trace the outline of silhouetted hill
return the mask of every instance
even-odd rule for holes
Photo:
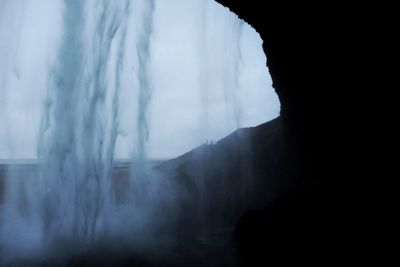
[[[255,127],[240,129],[214,144],[205,144],[179,157],[160,164],[155,168],[166,175],[167,179],[174,179],[180,186],[182,209],[185,218],[191,218],[201,224],[202,220],[208,221],[204,225],[211,228],[214,220],[214,227],[234,226],[242,214],[249,209],[260,208],[274,201],[279,197],[302,187],[306,184],[304,177],[299,176],[301,166],[297,166],[296,153],[287,143],[281,119],[277,118],[271,121]]]

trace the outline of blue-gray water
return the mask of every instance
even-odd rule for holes
[[[147,173],[152,174],[151,182],[162,185],[162,189],[150,184],[141,193],[142,198],[135,198],[136,203],[132,203],[130,188],[131,174],[139,165],[127,160],[113,162],[110,197],[114,199],[116,214],[110,214],[113,225],[109,225],[109,231],[114,228],[114,232],[100,233],[90,242],[84,243],[80,237],[63,237],[59,235],[54,236],[50,246],[43,246],[47,241],[42,239],[44,235],[40,220],[36,221],[32,213],[39,212],[33,209],[26,195],[30,189],[25,186],[33,184],[40,178],[40,165],[37,160],[0,160],[0,222],[2,226],[2,241],[0,266],[77,266],[186,266],[190,264],[194,266],[215,266],[226,265],[233,266],[238,263],[232,238],[233,227],[220,228],[207,234],[196,231],[197,223],[185,223],[186,211],[176,207],[183,205],[185,200],[193,201],[192,197],[187,197],[187,192],[180,195],[176,192],[167,196],[165,192],[174,192],[175,182],[158,181],[153,178],[164,180],[168,177],[153,169],[167,161],[159,160],[147,161],[146,166]],[[6,176],[13,178],[12,185],[18,187],[13,189],[13,195],[20,197],[8,211],[5,201]],[[15,221],[15,211],[19,214]],[[181,194],[186,191],[181,188]]]
[[[0,122],[0,157],[7,159],[0,161],[0,263],[24,259],[58,257],[59,252],[64,255],[75,255],[106,243],[109,247],[117,247],[121,244],[137,253],[154,250],[154,246],[173,243],[179,213],[183,212],[181,203],[194,191],[185,189],[194,185],[200,203],[207,201],[206,182],[201,180],[179,182],[152,168],[158,163],[148,159],[155,157],[175,157],[205,142],[218,140],[241,126],[252,126],[279,116],[279,101],[265,72],[265,60],[259,36],[248,25],[214,1],[100,0],[87,1],[73,0],[14,1],[4,0],[0,2]],[[7,160],[27,157],[35,160]]]

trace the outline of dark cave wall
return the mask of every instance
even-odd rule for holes
[[[312,165],[314,169],[319,166],[328,167],[328,161],[323,161],[321,155],[328,155],[327,150],[338,148],[333,140],[326,141],[336,130],[333,124],[339,121],[341,108],[336,100],[341,92],[340,78],[342,74],[340,69],[335,67],[341,59],[341,54],[334,48],[340,45],[335,28],[336,24],[342,19],[341,14],[335,12],[336,6],[322,8],[315,4],[297,3],[282,1],[256,1],[218,0],[216,1],[227,7],[241,18],[254,27],[264,41],[263,46],[267,59],[267,65],[273,81],[273,86],[281,100],[281,115],[292,144],[297,147],[302,155],[306,165]]]
[[[281,101],[281,117],[287,142],[297,153],[295,166],[304,166],[295,170],[296,175],[308,183],[306,189],[293,192],[274,203],[265,203],[265,209],[247,212],[237,224],[235,234],[240,256],[245,266],[257,266],[256,262],[268,263],[289,261],[298,262],[324,262],[329,258],[331,263],[350,254],[352,244],[355,239],[352,210],[354,201],[350,195],[352,189],[348,173],[344,169],[351,156],[346,151],[351,139],[349,132],[346,102],[340,100],[346,97],[348,86],[344,86],[344,65],[349,64],[344,58],[342,52],[347,39],[339,33],[336,25],[346,18],[341,10],[346,10],[346,6],[321,6],[302,3],[295,4],[284,1],[251,1],[217,0],[256,29],[264,41],[263,46],[267,59],[267,65],[273,81],[273,85]],[[282,162],[277,168],[286,168],[288,163]]]

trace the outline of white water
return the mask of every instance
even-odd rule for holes
[[[39,173],[14,171],[8,172],[5,201],[1,208],[1,231],[0,252],[3,257],[42,255],[61,243],[74,244],[84,247],[104,238],[136,240],[142,242],[148,231],[155,228],[163,219],[155,217],[162,202],[173,206],[175,190],[172,185],[156,176],[147,166],[146,157],[173,157],[211,139],[218,139],[239,127],[256,125],[279,115],[279,103],[267,74],[259,37],[251,28],[226,9],[212,1],[98,0],[89,1],[69,0],[20,1],[4,0],[0,2],[0,117],[3,127],[0,131],[0,158],[38,158],[40,163]],[[113,163],[116,158],[130,158],[136,163],[126,188],[128,195],[123,204],[117,203],[111,177]]]

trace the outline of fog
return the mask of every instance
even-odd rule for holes
[[[82,70],[94,70],[96,64],[103,64],[102,77],[105,92],[109,93],[115,89],[115,67],[120,64],[116,146],[115,157],[122,159],[131,158],[138,154],[140,139],[144,139],[143,148],[149,158],[168,158],[175,157],[210,140],[216,141],[239,127],[254,126],[279,116],[280,105],[266,68],[266,58],[262,49],[262,41],[256,31],[227,9],[213,1],[183,0],[155,1],[151,13],[148,37],[148,50],[146,56],[138,52],[137,40],[143,40],[142,27],[142,1],[131,1],[124,19],[125,26],[115,25],[115,38],[110,41],[108,52],[98,52],[95,48],[100,41],[92,32],[96,27],[96,18],[101,12],[100,1],[88,1],[82,15],[84,36],[82,45],[89,53],[82,57]],[[62,36],[65,28],[62,14],[65,9],[64,1],[50,0],[37,1],[31,0],[1,0],[0,5],[0,123],[0,159],[25,159],[38,157],[39,133],[44,121],[43,113],[51,102],[52,73],[59,60],[58,53],[62,44]],[[65,106],[65,112],[74,112],[78,107],[78,103],[71,103]],[[144,75],[148,82],[145,96],[140,94]],[[119,10],[114,12],[122,12],[125,1],[114,1]],[[99,62],[98,56],[102,53],[108,53],[106,62]],[[138,101],[146,101],[145,110],[138,110]],[[138,125],[140,115],[146,125]],[[126,36],[122,37],[122,27],[126,27]],[[122,52],[118,51],[122,41]],[[139,133],[138,128],[147,130]],[[141,74],[141,64],[145,67]],[[123,57],[119,64],[118,57]]]
[[[250,169],[252,164],[245,138],[233,138],[233,143],[218,146],[221,150],[212,157],[209,151],[218,149],[211,144],[239,128],[255,126],[279,116],[280,104],[269,77],[260,37],[252,28],[227,9],[213,1],[191,0],[114,0],[41,0],[1,0],[0,5],[0,170],[0,263],[8,264],[16,260],[62,261],[82,253],[91,253],[101,246],[111,253],[140,254],[144,251],[160,255],[174,249],[174,240],[182,237],[197,240],[208,231],[213,233],[232,225],[246,205],[249,194],[254,191]],[[181,168],[179,160],[154,167],[154,160],[176,157],[206,143],[189,158],[194,161]],[[5,164],[17,159],[32,159],[36,164]],[[232,169],[229,155],[237,164]],[[182,229],[178,236],[175,229]]]

